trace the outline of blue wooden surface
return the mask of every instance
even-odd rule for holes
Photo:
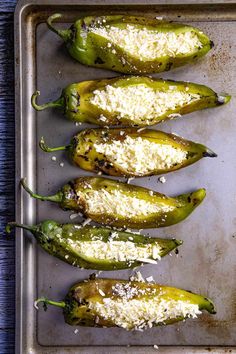
[[[0,354],[6,354],[14,353],[14,342],[15,284],[14,239],[14,235],[6,236],[4,229],[7,221],[14,220],[14,210],[15,206],[14,201],[14,111],[14,64],[13,11],[17,0],[6,1],[0,0]]]

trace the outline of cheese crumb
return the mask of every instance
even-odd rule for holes
[[[162,176],[158,178],[159,182],[161,182],[163,185],[166,181],[166,178],[163,176]]]
[[[51,160],[54,161],[58,160],[57,159],[56,156],[52,156]]]
[[[176,33],[172,31],[157,32],[157,31],[145,28],[141,29],[137,26],[128,24],[123,28],[119,28],[115,26],[95,27],[91,29],[92,33],[99,35],[107,39],[111,43],[118,46],[128,53],[132,56],[141,60],[152,60],[158,57],[175,57],[178,55],[189,55],[197,51],[202,45],[197,33],[191,30]]]
[[[152,122],[155,118],[162,116],[168,112],[171,118],[171,114],[175,116],[181,116],[175,112],[178,108],[189,104],[200,99],[200,95],[196,93],[191,93],[184,91],[180,91],[177,87],[176,90],[170,89],[163,91],[153,88],[143,84],[137,84],[130,86],[115,87],[111,85],[106,85],[104,89],[98,89],[93,91],[93,95],[90,101],[92,104],[106,112],[112,113],[114,115],[119,119],[126,119],[133,120],[135,124],[142,123],[144,120]],[[105,121],[107,118],[101,115],[99,119]]]
[[[151,142],[147,139],[139,137],[133,138],[126,136],[124,141],[116,140],[111,143],[104,143],[94,144],[94,147],[98,153],[104,154],[108,160],[128,173],[143,175],[154,172],[153,171],[170,169],[174,165],[182,163],[187,157],[187,152],[179,148],[176,148],[169,144],[162,144],[154,142]]]
[[[85,226],[91,222],[93,220],[90,218],[86,219],[82,224],[82,226]]]
[[[79,214],[78,213],[74,213],[70,215],[70,219],[72,220],[79,216]]]
[[[129,277],[130,281],[145,282],[145,280],[142,275],[140,271],[136,271],[138,272],[135,272],[135,274],[131,276],[130,275],[130,279]]]
[[[99,294],[104,297],[105,297],[105,293],[101,290],[103,289],[98,289]]]
[[[153,282],[154,280],[153,276],[150,276],[146,278],[146,281],[149,282]]]

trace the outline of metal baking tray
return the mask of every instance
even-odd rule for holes
[[[154,345],[158,345],[160,352],[171,353],[236,352],[236,285],[235,281],[236,203],[236,149],[235,140],[236,128],[235,109],[236,79],[236,1],[160,1],[138,0],[133,1],[117,0],[100,1],[92,0],[20,0],[15,10],[16,125],[16,210],[17,220],[32,224],[48,218],[54,218],[59,221],[68,222],[71,212],[63,212],[56,205],[34,201],[19,188],[19,178],[25,176],[32,188],[46,194],[54,193],[63,183],[77,176],[89,174],[69,164],[64,153],[58,152],[56,163],[51,160],[52,155],[39,151],[38,140],[43,134],[49,144],[56,145],[68,142],[72,134],[87,126],[78,127],[66,120],[59,111],[49,110],[37,113],[30,106],[30,96],[36,88],[41,90],[41,102],[56,98],[65,85],[76,81],[117,76],[113,72],[82,66],[69,57],[59,38],[45,27],[45,19],[54,12],[63,12],[65,22],[58,26],[66,26],[80,16],[92,14],[129,13],[162,17],[168,20],[194,24],[206,32],[215,43],[215,47],[206,57],[194,64],[154,76],[191,81],[209,85],[218,92],[229,92],[232,96],[231,103],[220,108],[196,112],[177,120],[161,124],[156,128],[175,133],[190,139],[204,143],[218,153],[218,159],[205,159],[185,169],[166,175],[167,180],[165,184],[158,183],[157,177],[135,179],[132,183],[155,189],[168,195],[174,195],[202,187],[207,188],[207,197],[201,206],[185,221],[175,226],[157,230],[146,230],[150,235],[171,236],[185,240],[178,256],[167,256],[156,266],[148,265],[140,269],[144,277],[152,275],[157,282],[191,290],[211,297],[216,304],[217,315],[213,316],[206,314],[197,319],[165,327],[153,328],[144,332],[130,332],[120,329],[106,329],[78,328],[78,334],[74,333],[75,328],[65,324],[60,309],[50,308],[47,312],[34,310],[33,300],[42,295],[61,300],[72,284],[87,277],[92,271],[78,270],[48,255],[37,247],[32,238],[20,231],[16,231],[16,353],[104,353],[155,353]],[[104,277],[128,278],[133,271],[102,272]],[[64,168],[58,164],[63,161]]]

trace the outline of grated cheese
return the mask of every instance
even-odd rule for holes
[[[111,320],[114,324],[127,330],[136,329],[144,329],[148,327],[150,328],[154,325],[165,321],[169,319],[173,319],[179,317],[189,317],[196,318],[201,312],[198,305],[188,302],[179,300],[165,299],[161,298],[161,296],[155,296],[151,299],[147,299],[143,298],[139,299],[128,298],[124,297],[114,299],[110,298],[104,298],[102,303],[98,302],[89,302],[89,308],[95,311],[98,316],[106,320]]]
[[[171,168],[174,165],[183,162],[186,158],[188,152],[178,148],[176,148],[168,144],[162,144],[151,142],[147,139],[139,137],[133,138],[127,135],[123,142],[118,140],[108,143],[94,144],[94,147],[98,153],[102,153],[104,155],[114,164],[120,167],[129,173],[140,174],[144,174],[152,172],[156,170],[163,170]]]
[[[126,28],[123,29],[113,26],[100,27],[92,29],[92,33],[99,35],[109,40],[109,42],[118,46],[132,56],[141,60],[152,60],[158,57],[175,57],[179,55],[190,55],[203,46],[197,34],[190,29],[184,32],[174,33],[176,32],[159,32],[145,28],[141,29],[136,26],[127,24]]]
[[[191,93],[184,91],[169,89],[165,91],[161,91],[147,86],[143,84],[135,84],[137,85],[118,87],[114,87],[110,85],[106,85],[104,89],[97,90],[93,91],[93,95],[89,102],[103,110],[115,114],[118,119],[127,118],[135,121],[136,122],[142,122],[143,119],[148,120],[152,120],[157,117],[163,115],[168,111],[174,112],[177,108],[191,103],[201,98],[200,94]],[[105,117],[101,114],[102,120],[105,121]],[[178,114],[174,114],[175,116],[179,116]]]
[[[153,213],[160,213],[172,211],[176,208],[171,205],[167,205],[165,200],[159,202],[155,204],[131,195],[132,196],[127,195],[123,192],[116,189],[108,191],[104,189],[99,190],[90,190],[85,192],[79,191],[77,193],[78,197],[82,199],[86,204],[86,212],[89,214],[107,214],[113,216],[131,218],[137,216],[145,216],[149,215]]]
[[[137,246],[134,242],[128,241],[114,241],[104,242],[99,240],[84,242],[79,242],[73,241],[69,238],[69,242],[77,252],[81,254],[82,257],[98,259],[100,260],[104,259],[112,261],[134,261],[138,260],[147,263],[155,262],[154,259],[161,259],[160,253],[162,249],[156,244],[149,244],[142,246]],[[155,253],[153,252],[155,248]]]
[[[163,185],[166,181],[166,178],[163,176],[162,176],[158,178],[159,182],[161,182]]]

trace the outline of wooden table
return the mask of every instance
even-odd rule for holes
[[[14,219],[14,176],[15,172],[14,159],[14,135],[15,131],[14,124],[14,43],[13,16],[16,0],[0,0],[0,354],[10,353],[14,353],[14,331],[15,297],[15,286],[14,233],[7,237],[5,231],[5,226],[7,222]]]

